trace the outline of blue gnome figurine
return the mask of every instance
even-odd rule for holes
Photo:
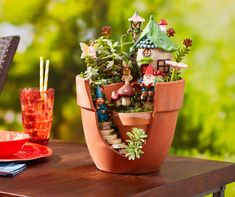
[[[104,101],[104,97],[102,92],[100,86],[97,86],[96,91],[96,99],[95,101],[96,107],[98,118],[98,122],[103,122],[108,120],[107,106],[106,105]]]

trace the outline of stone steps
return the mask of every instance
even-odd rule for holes
[[[126,146],[126,145],[120,137],[119,138],[117,132],[116,134],[113,128],[112,127],[112,122],[102,122],[104,123],[100,123],[100,131],[105,140],[109,143],[108,144],[112,146],[112,148],[116,149],[118,151],[122,154],[124,154],[123,151]]]

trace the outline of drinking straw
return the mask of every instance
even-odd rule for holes
[[[43,90],[43,57],[40,57],[40,92],[44,91]]]
[[[48,60],[46,60],[46,65],[45,72],[44,85],[44,91],[46,91],[47,90],[48,80],[49,69],[49,65],[50,61]]]

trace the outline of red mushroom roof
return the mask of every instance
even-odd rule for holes
[[[161,19],[159,23],[159,25],[168,25],[167,21],[165,19]]]
[[[134,93],[133,89],[130,85],[129,83],[130,82],[126,83],[119,89],[118,90],[117,92],[119,96],[121,96],[130,97],[134,95]]]

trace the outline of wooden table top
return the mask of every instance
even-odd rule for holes
[[[58,196],[68,197],[67,196],[119,196],[162,196],[166,197],[177,196],[191,196],[208,191],[231,182],[235,181],[235,164],[230,163],[183,157],[169,156],[164,163],[158,172],[140,175],[121,175],[102,172],[96,169],[90,157],[86,146],[80,145],[73,143],[56,140],[52,140],[49,145],[53,150],[53,154],[51,157],[28,162],[28,168],[24,171],[15,177],[8,178],[4,177],[0,177],[0,196],[10,196],[3,192],[14,194],[37,197]]]

